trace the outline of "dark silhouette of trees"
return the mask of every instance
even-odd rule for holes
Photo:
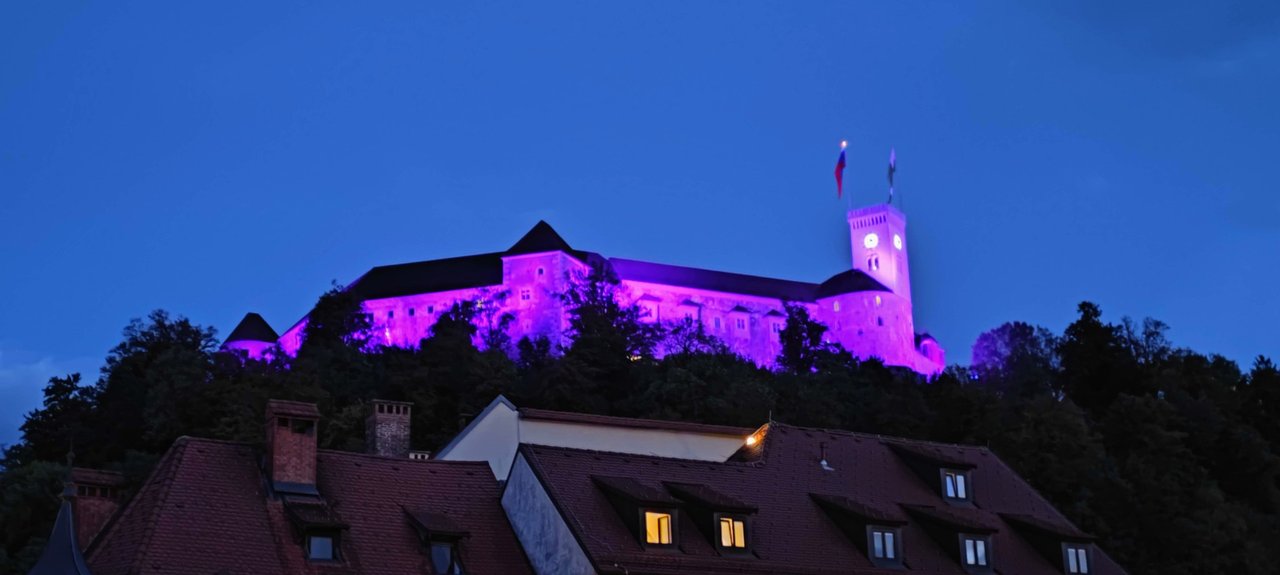
[[[458,302],[439,316],[429,336],[413,349],[377,347],[368,335],[373,324],[354,295],[336,287],[318,298],[296,358],[277,353],[265,362],[216,351],[213,331],[159,311],[129,324],[94,385],[83,385],[77,373],[48,380],[43,406],[27,415],[21,442],[5,450],[0,477],[0,572],[25,572],[40,550],[55,513],[67,452],[74,444],[78,464],[116,469],[139,482],[176,436],[187,434],[254,443],[262,441],[261,412],[268,397],[317,401],[324,417],[319,439],[326,448],[362,450],[368,400],[380,398],[413,402],[413,448],[431,450],[442,445],[499,393],[524,406],[754,427],[772,419],[795,424],[989,446],[1081,528],[1098,536],[1100,545],[1135,574],[1280,573],[1280,432],[1280,372],[1271,360],[1259,356],[1247,372],[1228,359],[1174,347],[1159,320],[1107,322],[1096,304],[1081,303],[1078,318],[1060,334],[1021,322],[1006,323],[978,337],[970,368],[952,366],[931,381],[874,359],[862,361],[823,340],[827,329],[800,306],[788,306],[777,371],[759,368],[704,331],[696,320],[661,324],[616,301],[617,280],[598,267],[561,297],[570,314],[568,331],[559,337],[510,341],[508,326],[514,318],[498,314],[482,300]]]

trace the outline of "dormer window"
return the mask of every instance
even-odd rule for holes
[[[967,482],[967,473],[961,470],[945,469],[941,471],[944,491],[943,496],[950,500],[967,501],[969,498],[969,494]]]
[[[726,549],[745,549],[747,545],[746,532],[746,523],[744,518],[730,515],[721,515],[718,520],[719,530],[719,546]]]
[[[309,560],[316,561],[332,561],[337,560],[337,547],[335,534],[331,533],[312,533],[307,536],[307,556]]]
[[[868,533],[868,556],[877,567],[894,567],[902,565],[900,544],[901,540],[899,528],[877,525],[869,525],[867,529]]]
[[[674,542],[672,526],[673,516],[670,512],[653,510],[648,510],[644,511],[645,523],[646,543],[649,545],[670,545]]]
[[[440,575],[463,575],[465,572],[460,561],[456,542],[437,541],[430,544],[430,553],[433,572]]]
[[[976,535],[962,534],[960,538],[962,547],[961,552],[961,557],[965,567],[974,570],[983,571],[989,569],[991,556],[990,549],[990,540],[988,537]]]
[[[1089,566],[1088,547],[1076,544],[1064,544],[1064,565],[1066,574],[1086,574],[1091,573]]]

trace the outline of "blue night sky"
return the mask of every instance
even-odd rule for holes
[[[849,267],[848,231],[831,175],[840,139],[850,140],[846,189],[860,205],[884,200],[887,153],[897,147],[899,193],[909,217],[916,325],[938,336],[953,363],[965,363],[978,333],[1014,319],[1062,330],[1085,298],[1101,304],[1108,319],[1151,316],[1169,322],[1174,343],[1251,364],[1254,355],[1280,356],[1280,188],[1280,63],[1280,2],[1253,2],[593,2],[16,2],[0,7],[0,443],[15,441],[22,413],[36,406],[48,377],[80,370],[90,382],[128,320],[160,307],[228,333],[245,311],[258,311],[282,332],[334,281],[349,282],[371,266],[504,249],[541,218],[577,247],[615,256],[814,281]]]

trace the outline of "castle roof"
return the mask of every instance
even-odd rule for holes
[[[242,341],[274,342],[280,337],[259,314],[250,312],[246,314],[225,340],[223,344],[233,342]]]
[[[184,437],[177,440],[156,467],[150,478],[88,553],[95,575],[121,575],[144,572],[193,573],[255,573],[259,574],[326,573],[392,574],[429,572],[429,560],[414,524],[426,516],[468,535],[461,559],[470,572],[526,574],[531,571],[500,505],[500,487],[484,462],[421,461],[324,450],[317,454],[317,488],[329,506],[322,523],[342,529],[340,564],[318,566],[308,562],[287,502],[272,498],[262,477],[260,449],[248,444]]]
[[[780,299],[790,301],[812,301],[817,285],[811,283],[695,268],[610,257],[609,261],[619,279],[641,282],[678,286]]]
[[[506,255],[516,255],[560,251],[568,253],[573,251],[569,244],[545,221],[540,220],[536,225],[519,240],[507,250]]]
[[[1062,574],[1060,547],[1038,548],[1037,537],[1046,533],[1055,541],[1084,541],[1088,539],[991,451],[984,448],[888,438],[866,434],[791,426],[774,422],[763,428],[763,439],[748,462],[738,458],[719,463],[525,444],[519,449],[598,572],[644,574],[708,573],[880,574],[900,572],[874,566],[867,556],[865,525],[883,525],[901,529],[903,555],[912,572],[928,574],[966,573],[959,557],[958,533],[990,535],[994,573]],[[677,553],[646,550],[619,514],[617,497],[652,505],[690,510],[676,515]],[[905,446],[913,452],[938,453],[970,467],[972,502],[952,505],[924,478],[939,469],[920,471],[893,446]],[[748,514],[750,554],[738,555],[718,551],[694,510]],[[1092,573],[1105,575],[1125,572],[1101,550],[1093,551]],[[660,499],[657,494],[678,500],[674,505],[642,502]],[[618,477],[628,478],[624,489],[615,484]]]
[[[850,269],[833,276],[819,285],[815,291],[815,299],[819,299],[843,294],[868,291],[877,291],[890,292],[891,290],[861,270]]]

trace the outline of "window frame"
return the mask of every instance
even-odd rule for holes
[[[989,573],[994,571],[994,554],[992,544],[992,538],[988,535],[969,533],[962,533],[958,534],[960,563],[969,573]],[[977,544],[981,543],[981,557],[985,563],[969,563],[968,558],[968,542],[975,542],[975,561],[978,557]]]
[[[465,575],[467,572],[466,568],[461,559],[461,548],[457,539],[429,539],[427,544],[428,560],[431,565],[432,572],[441,575]],[[443,571],[438,569],[435,562],[435,551],[436,547],[447,547],[450,552],[450,566]]]
[[[941,496],[948,502],[963,503],[970,503],[973,499],[973,493],[971,475],[968,470],[944,467],[939,469],[940,491]],[[953,491],[956,495],[948,494],[949,478],[955,478]]]
[[[1091,552],[1091,546],[1087,544],[1064,542],[1062,545],[1062,550],[1063,572],[1069,575],[1087,575],[1092,573],[1093,559]],[[1071,569],[1071,561],[1074,553],[1077,559],[1083,558],[1083,563],[1078,562],[1076,571]],[[1083,570],[1079,567],[1083,564]]]
[[[744,514],[722,512],[713,514],[713,525],[714,531],[713,544],[718,551],[729,554],[749,554],[751,549],[751,524],[748,516]],[[742,546],[724,546],[721,528],[722,522],[726,520],[742,524]],[[736,528],[734,534],[736,540]]]
[[[639,524],[640,542],[645,549],[676,549],[679,541],[679,534],[678,523],[679,519],[678,510],[673,508],[641,506],[638,516]],[[648,536],[648,517],[650,513],[668,515],[669,543],[650,543]]]
[[[875,566],[885,568],[899,568],[904,567],[902,533],[901,527],[897,527],[888,525],[868,524],[866,528],[867,545],[866,550],[866,556]],[[876,533],[892,535],[892,547],[893,557],[876,557],[875,552],[875,537]]]
[[[342,555],[340,549],[341,533],[327,530],[310,530],[306,532],[304,539],[304,548],[306,560],[310,562],[331,563],[341,561]],[[330,556],[327,558],[313,556],[313,538],[325,538],[329,540],[330,550]]]

